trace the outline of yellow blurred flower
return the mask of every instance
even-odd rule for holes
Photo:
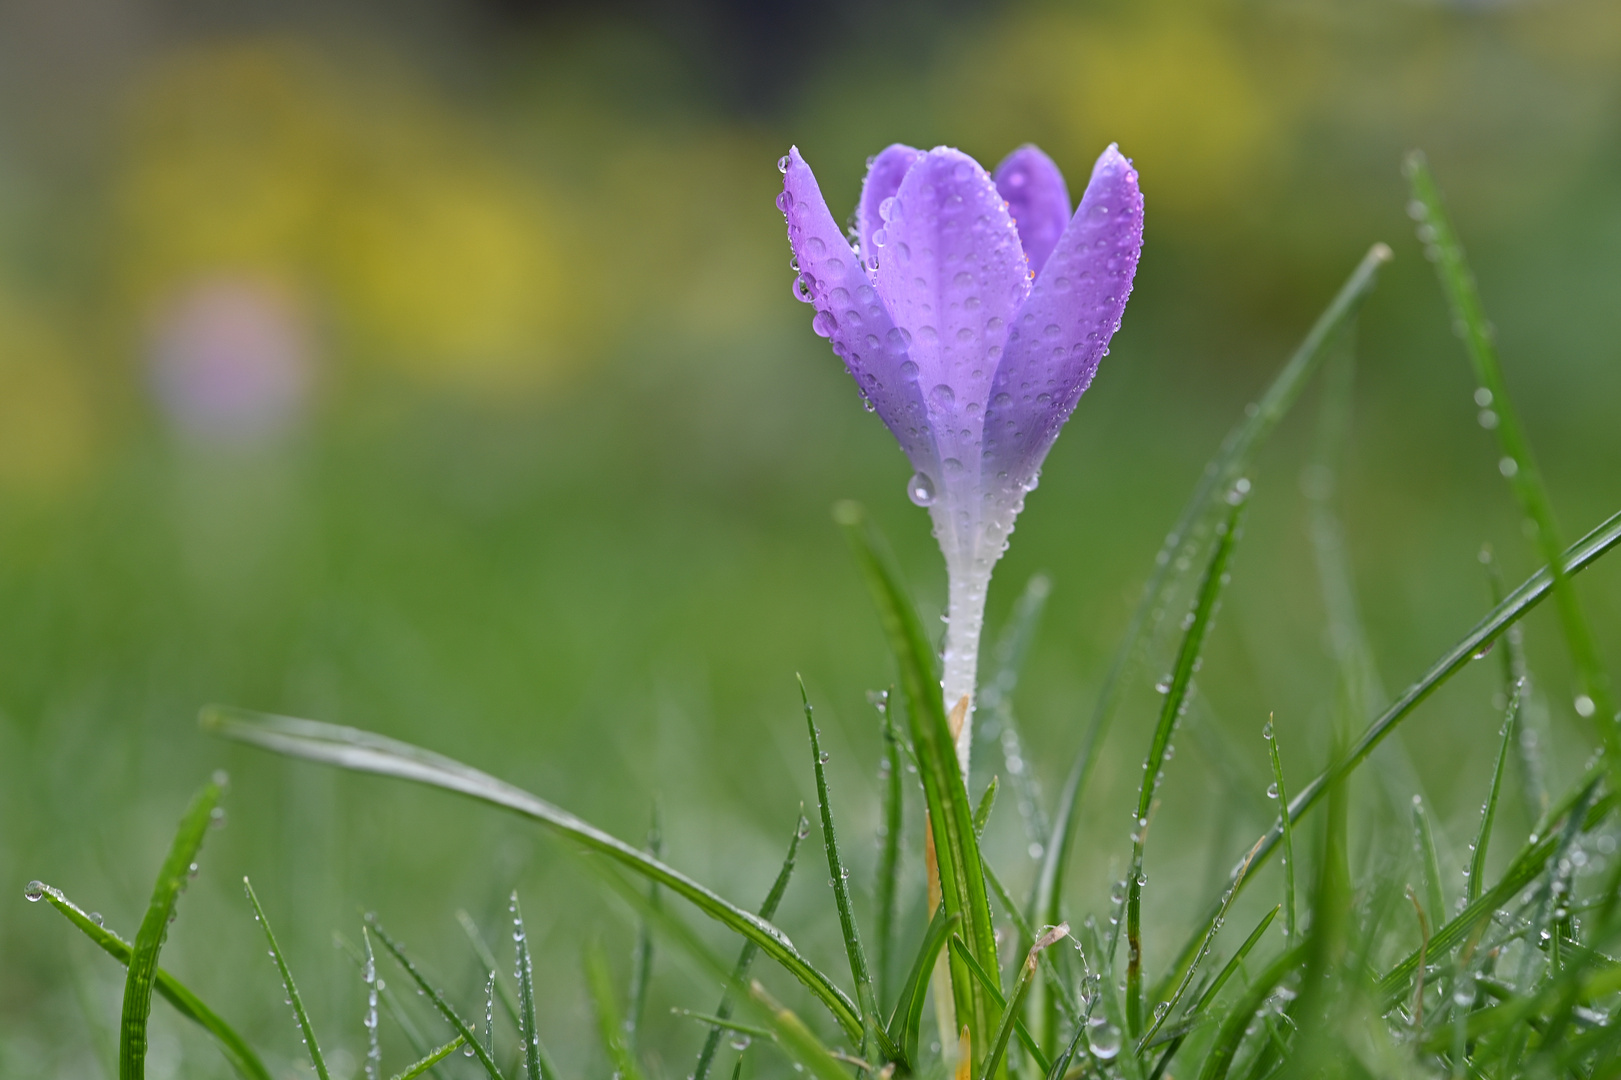
[[[93,460],[97,430],[89,377],[73,360],[73,351],[60,330],[62,322],[45,317],[36,307],[0,288],[0,488],[13,493],[48,496],[84,477]]]

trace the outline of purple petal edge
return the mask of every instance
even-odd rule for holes
[[[858,242],[863,262],[870,266],[877,253],[877,246],[872,243],[871,236],[885,225],[880,211],[884,201],[896,195],[907,172],[923,154],[915,148],[897,143],[886,148],[870,160],[868,171],[864,180],[857,215]]]
[[[1039,275],[1070,220],[1070,204],[1068,190],[1061,172],[1048,156],[1033,144],[1026,144],[1013,151],[999,164],[994,174],[995,186],[1006,201],[1017,228],[1032,274]]]
[[[1045,456],[1089,384],[1120,322],[1139,261],[1143,232],[1143,200],[1136,170],[1113,144],[1099,157],[1081,202],[1016,317],[1003,360],[997,372],[986,417],[983,468],[987,486],[1012,491],[1031,487]]]

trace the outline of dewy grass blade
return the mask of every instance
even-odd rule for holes
[[[1244,993],[1235,1003],[1223,1021],[1201,1068],[1198,1080],[1222,1080],[1227,1074],[1252,1018],[1279,983],[1302,962],[1305,952],[1304,944],[1297,944],[1272,962],[1249,984]]]
[[[492,951],[469,913],[464,909],[458,909],[456,913],[457,920],[480,962],[487,978],[493,975],[498,971],[498,963]],[[518,1005],[507,985],[496,978],[495,984],[496,992],[503,1005],[504,1010],[515,1025],[520,1023]]]
[[[585,951],[584,962],[587,986],[597,1019],[599,1036],[615,1075],[626,1080],[642,1080],[642,1070],[628,1041],[627,1028],[614,1001],[615,994],[606,959],[598,942],[592,942]]]
[[[513,937],[515,948],[515,972],[519,989],[519,1027],[527,1080],[558,1080],[559,1075],[539,1037],[535,1002],[533,964],[518,896],[515,890],[510,896],[510,910],[513,921]]]
[[[1018,932],[1020,941],[1034,943],[1036,936],[1033,929],[1015,903],[1012,897],[987,862],[984,866],[987,882]],[[1073,997],[1073,993],[1047,951],[1043,950],[1039,956],[1049,987],[1057,990],[1056,1001],[1072,1024],[1079,1022],[1079,1008]]]
[[[120,1080],[143,1080],[148,1039],[147,1032],[154,983],[157,975],[157,961],[180,895],[195,867],[195,860],[226,786],[226,777],[221,771],[195,795],[184,814],[168,854],[161,867],[147,909],[135,937],[128,960],[120,1026],[119,1057]]]
[[[1443,919],[1447,910],[1442,883],[1440,865],[1430,817],[1421,796],[1414,795],[1412,811],[1417,849],[1420,858],[1427,912],[1437,921]]]
[[[1483,806],[1480,826],[1475,841],[1471,846],[1471,854],[1466,885],[1466,903],[1475,901],[1481,894],[1485,872],[1487,852],[1510,749],[1517,732],[1517,720],[1521,706],[1521,692],[1517,687],[1510,696],[1503,724],[1498,754],[1487,798]]]
[[[1060,895],[1082,792],[1123,693],[1140,663],[1140,648],[1152,614],[1176,571],[1177,556],[1233,483],[1248,470],[1253,455],[1287,413],[1328,354],[1329,347],[1372,290],[1380,267],[1393,256],[1389,248],[1380,242],[1367,253],[1258,402],[1231,431],[1208,466],[1161,550],[1100,691],[1082,743],[1070,768],[1053,817],[1053,831],[1046,846],[1032,906],[1035,921],[1059,922]]]
[[[706,915],[749,940],[793,975],[826,1006],[854,1042],[861,1040],[861,1020],[852,1001],[799,953],[785,934],[769,922],[732,905],[711,890],[617,838],[530,793],[449,758],[393,739],[361,730],[216,705],[204,707],[200,721],[205,730],[293,757],[334,765],[351,771],[396,777],[462,794],[538,821],[685,898]]]
[[[1017,978],[1023,983],[1022,989],[1016,985],[1017,996],[1006,1000],[992,981],[991,977],[974,959],[959,936],[952,935],[949,942],[950,949],[967,967],[970,973],[1002,1011],[1002,1021],[998,1032],[1005,1028],[1016,1033],[1035,1064],[1044,1072],[1050,1068],[1050,1062],[1017,1014],[1030,987],[1022,964]],[[981,1078],[989,1076],[1000,1062],[988,1056],[981,1066]],[[994,1041],[990,1050],[999,1058],[1006,1051],[1006,1040],[1002,1038],[999,1048]],[[1061,927],[1063,933],[1058,937],[1067,936],[1069,930],[1066,925]],[[1028,956],[1033,972],[1035,958]],[[1010,1010],[1009,1000],[1013,1002]]]
[[[236,1072],[246,1080],[271,1080],[270,1073],[246,1041],[192,992],[169,973],[158,968],[153,983],[153,989],[184,1017],[199,1025],[211,1035]],[[128,966],[133,946],[86,913],[55,887],[36,881],[29,884],[26,894],[30,899],[44,898],[96,945],[122,964]]]
[[[1262,732],[1267,744],[1275,789],[1270,793],[1277,799],[1280,808],[1279,825],[1283,843],[1283,864],[1285,884],[1285,938],[1291,945],[1297,943],[1295,858],[1293,853],[1292,824],[1289,799],[1281,764],[1281,754],[1273,718],[1270,717]]]
[[[1240,477],[1229,493],[1230,510],[1218,529],[1218,541],[1207,566],[1169,680],[1163,685],[1164,699],[1159,719],[1144,765],[1132,838],[1132,853],[1127,882],[1126,936],[1128,951],[1126,1013],[1129,1035],[1135,1040],[1142,1031],[1141,896],[1146,829],[1171,740],[1191,691],[1193,678],[1228,575],[1227,566],[1241,530],[1242,516],[1249,488],[1248,482]]]
[[[376,977],[375,959],[371,951],[369,933],[364,925],[365,951],[340,933],[333,933],[334,943],[345,953],[361,972],[364,982],[368,956],[372,958],[372,982],[376,986],[379,1001],[410,1043],[413,1050],[419,1057],[424,1057],[431,1053],[431,1047],[401,1003],[392,986]]]
[[[1511,593],[1441,657],[1378,718],[1365,729],[1330,767],[1309,782],[1289,803],[1289,816],[1294,822],[1320,802],[1332,784],[1351,774],[1389,733],[1452,676],[1469,664],[1473,657],[1547,597],[1552,585],[1551,573],[1545,566]],[[1583,571],[1621,543],[1621,512],[1616,513],[1566,551],[1563,558],[1566,572],[1573,575]],[[1194,956],[1205,926],[1220,906],[1219,898],[1183,949],[1172,971],[1179,971]],[[1275,826],[1264,835],[1254,861],[1257,867],[1264,863],[1281,839],[1281,826]]]
[[[973,815],[973,827],[976,838],[982,837],[985,828],[994,805],[998,789],[998,778],[993,776],[982,795]]]
[[[490,1080],[505,1080],[491,1057],[471,1028],[460,1016],[438,988],[431,984],[404,951],[402,946],[387,933],[372,912],[366,915],[366,925],[416,984],[421,991],[430,998],[435,1007],[459,1034],[483,1066]]]
[[[799,842],[808,832],[809,824],[802,814],[798,818],[781,868],[758,912],[760,918],[767,920],[774,918],[776,910],[784,895],[794,870]],[[701,1050],[690,1080],[706,1080],[722,1035],[720,1026],[712,1026]],[[743,985],[758,949],[751,940],[744,944],[727,983],[728,987]],[[729,989],[724,992],[714,1015],[724,1020],[732,1015],[733,1005],[732,993]]]
[[[949,935],[960,920],[960,916],[947,916],[942,906],[936,910],[926,931],[896,1005],[888,1027],[890,1037],[914,1072],[918,1071],[918,1044],[922,1017],[930,976]]]
[[[627,1014],[625,1024],[628,1044],[634,1052],[637,1045],[637,1037],[650,986],[653,963],[653,941],[651,928],[644,923],[638,926],[632,963]],[[663,846],[660,808],[655,799],[646,844],[647,854],[656,859],[662,859]],[[656,881],[649,884],[649,902],[656,908],[660,903],[658,885]]]
[[[423,1058],[395,1076],[392,1080],[413,1080],[421,1076],[464,1044],[464,1036],[458,1035],[454,1039],[433,1051]]]
[[[880,1022],[876,999],[850,897],[848,874],[839,853],[836,829],[832,813],[825,768],[827,758],[822,750],[806,688],[801,677],[799,684],[812,755],[825,852],[842,935],[863,1023],[862,1051],[869,1061],[876,1061],[876,1030]]]
[[[835,518],[843,525],[869,586],[897,664],[925,792],[946,914],[961,916],[972,956],[995,977],[999,964],[979,848],[973,832],[972,810],[957,759],[941,693],[933,646],[895,570],[883,554],[872,525],[859,505],[846,502],[835,508]],[[960,962],[953,957],[951,972],[957,1025],[969,1028],[969,1045],[982,1055],[992,1029],[999,1019],[994,1005]]]
[[[779,1045],[811,1074],[824,1080],[850,1080],[834,1056],[796,1014],[774,1001],[757,980],[746,987],[737,982],[721,960],[684,924],[662,908],[653,908],[645,895],[611,867],[592,860],[585,860],[586,864],[637,913],[655,927],[686,956],[708,975],[717,979],[755,1016],[774,1031]],[[884,1049],[887,1054],[892,1048],[886,1045]]]
[[[980,1080],[989,1080],[999,1065],[1015,1028],[1020,1029],[1021,1040],[1042,1073],[1047,1072],[1051,1066],[1019,1020],[1019,1015],[1034,979],[1040,952],[1069,935],[1068,925],[1059,925],[1042,934],[1032,945],[1019,969],[1013,987],[1003,1008],[1002,1019],[979,1073]]]
[[[1562,543],[1547,491],[1515,408],[1511,402],[1493,339],[1494,335],[1484,313],[1473,276],[1423,154],[1415,151],[1403,163],[1413,193],[1412,216],[1417,220],[1419,236],[1436,267],[1453,316],[1470,357],[1479,386],[1475,394],[1483,427],[1496,430],[1503,455],[1499,465],[1535,533],[1543,559],[1553,568],[1555,601],[1582,692],[1575,704],[1581,717],[1593,720],[1610,761],[1611,787],[1621,789],[1621,734],[1616,727],[1616,706],[1609,677],[1602,665],[1587,619],[1561,560]]]
[[[760,1026],[743,1024],[717,1015],[704,1013],[682,1008],[673,1008],[671,1013],[689,1018],[711,1027],[746,1035],[752,1038],[760,1038],[774,1041],[776,1037],[775,1031]]]
[[[891,713],[895,695],[890,690],[877,703],[883,719],[883,755],[879,777],[883,788],[883,819],[876,894],[876,934],[877,996],[881,1003],[892,999],[893,942],[900,874],[900,853],[903,834],[904,808],[900,738],[894,726]]]
[[[269,946],[269,952],[277,968],[287,994],[288,1001],[294,1013],[302,1039],[316,1074],[322,1080],[331,1080],[311,1024],[296,985],[269,923],[248,878],[244,876],[243,885],[257,921],[264,932]]]

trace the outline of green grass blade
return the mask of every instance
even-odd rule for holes
[[[223,773],[218,773],[194,796],[182,818],[168,855],[161,867],[147,909],[135,937],[128,960],[120,1026],[119,1057],[120,1080],[143,1080],[148,1039],[147,1031],[158,958],[180,894],[184,889],[227,782]]]
[[[663,908],[653,908],[645,895],[611,867],[593,859],[585,863],[630,906],[708,975],[721,981],[741,1004],[774,1032],[778,1043],[809,1072],[822,1080],[850,1080],[838,1061],[797,1015],[772,999],[757,980],[746,987],[733,980],[731,971],[690,929]],[[885,1044],[885,1054],[893,1049]]]
[[[711,1027],[746,1035],[752,1038],[760,1038],[774,1041],[776,1036],[774,1031],[760,1026],[743,1024],[733,1020],[713,1014],[704,1013],[682,1008],[674,1008],[671,1013],[692,1019]]]
[[[1285,938],[1292,945],[1297,942],[1295,860],[1293,853],[1292,826],[1289,798],[1281,763],[1281,753],[1273,718],[1269,718],[1263,732],[1268,747],[1269,759],[1273,775],[1274,791],[1270,792],[1278,801],[1280,809],[1279,826],[1283,844],[1283,867],[1285,883]]]
[[[1228,1012],[1222,1023],[1201,1067],[1199,1080],[1222,1080],[1227,1074],[1252,1018],[1279,983],[1302,962],[1305,952],[1305,944],[1298,944],[1276,958],[1250,984]]]
[[[642,1080],[642,1070],[627,1039],[627,1028],[615,1002],[615,994],[606,959],[598,942],[592,942],[585,951],[584,962],[587,986],[597,1019],[599,1036],[615,1075],[627,1080]]]
[[[973,830],[972,808],[958,763],[941,694],[933,646],[895,570],[883,555],[874,528],[859,505],[841,502],[834,513],[843,525],[869,586],[897,664],[925,792],[946,913],[961,916],[972,956],[985,968],[996,973],[999,964],[979,848]],[[999,1019],[994,1005],[954,956],[951,971],[957,1025],[968,1027],[973,1054],[983,1055],[990,1032]]]
[[[1414,795],[1412,812],[1416,843],[1420,859],[1426,905],[1432,921],[1438,924],[1446,916],[1447,908],[1445,901],[1438,855],[1430,817],[1421,796]]]
[[[246,1080],[271,1080],[270,1074],[256,1054],[240,1035],[198,998],[195,994],[167,972],[160,968],[156,972],[153,987],[180,1015],[200,1026],[212,1036],[235,1071]],[[41,882],[30,882],[26,895],[45,899],[98,947],[127,967],[133,947],[118,935],[93,919],[56,888]]]
[[[1230,509],[1218,529],[1218,539],[1200,585],[1164,696],[1160,715],[1144,765],[1132,841],[1132,853],[1127,886],[1126,935],[1128,951],[1126,1013],[1129,1035],[1136,1040],[1142,1030],[1141,897],[1145,843],[1148,820],[1174,731],[1186,705],[1197,666],[1225,584],[1231,554],[1240,534],[1243,510],[1247,500],[1248,482],[1240,478],[1229,495]]]
[[[1540,733],[1538,724],[1539,704],[1535,699],[1531,675],[1525,653],[1522,627],[1516,623],[1501,638],[1502,691],[1505,703],[1519,697],[1520,701],[1517,725],[1521,732],[1514,742],[1520,764],[1523,803],[1530,818],[1540,818],[1547,810],[1549,802],[1540,754],[1536,746]],[[1491,548],[1488,544],[1481,549],[1480,559],[1485,568],[1494,605],[1502,602],[1504,589],[1502,579]]]
[[[891,1000],[893,989],[893,941],[899,891],[900,857],[904,823],[904,808],[900,738],[895,729],[890,711],[895,696],[891,690],[877,703],[883,718],[883,755],[880,772],[883,795],[880,856],[877,874],[875,939],[877,975],[877,995],[881,1003]]]
[[[330,1080],[330,1075],[326,1067],[319,1045],[291,973],[274,935],[271,925],[266,917],[248,878],[244,876],[243,881],[245,892],[253,909],[256,920],[264,931],[269,947],[270,954],[277,967],[298,1025],[301,1036],[317,1076],[322,1080]]]
[[[364,949],[356,945],[342,934],[334,932],[333,941],[350,959],[361,973],[363,981],[375,986],[379,1001],[410,1043],[413,1050],[419,1057],[427,1056],[432,1050],[429,1042],[424,1037],[399,1000],[392,987],[383,980],[377,978],[375,958],[372,954],[369,933],[363,925]],[[372,960],[371,979],[366,978],[368,958]],[[439,1069],[434,1069],[435,1076],[441,1075]]]
[[[555,830],[686,899],[706,915],[752,942],[803,984],[826,1007],[855,1042],[861,1039],[861,1022],[853,1002],[798,952],[786,934],[765,920],[736,907],[706,887],[617,838],[538,797],[452,759],[396,740],[357,729],[215,705],[203,709],[200,721],[205,730],[292,757],[334,765],[351,771],[396,777],[455,792],[519,814]]]
[[[1237,971],[1279,913],[1279,907],[1274,906],[1261,920],[1200,996],[1191,1012],[1202,1013],[1209,1008],[1225,985]]]
[[[1289,803],[1289,816],[1295,822],[1319,803],[1331,785],[1350,775],[1391,731],[1480,652],[1546,598],[1553,580],[1546,566],[1523,583],[1491,611],[1397,698],[1378,719],[1371,723],[1329,767],[1301,789]],[[1564,553],[1565,571],[1573,576],[1589,567],[1621,543],[1621,513],[1614,514]],[[1202,937],[1202,928],[1220,905],[1219,899],[1210,907],[1210,914],[1185,945],[1173,970],[1178,970],[1192,958]],[[1261,866],[1281,840],[1281,826],[1275,826],[1263,836],[1254,862]]]
[[[1156,1007],[1149,1025],[1138,1041],[1138,1054],[1142,1053],[1150,1045],[1166,1019],[1174,1012],[1192,985],[1200,963],[1208,953],[1224,922],[1231,903],[1237,894],[1236,884],[1242,884],[1242,873],[1233,887],[1227,890],[1217,916],[1207,926],[1204,938],[1192,963],[1188,965],[1171,996],[1161,1005]],[[1246,873],[1250,859],[1243,865]],[[1251,859],[1255,853],[1252,848]]]
[[[930,976],[952,930],[960,921],[960,916],[947,916],[943,906],[936,910],[923,938],[892,1015],[888,1029],[892,1042],[899,1047],[903,1057],[917,1072],[919,1035]]]
[[[1472,845],[1465,898],[1467,903],[1478,899],[1482,891],[1488,849],[1511,746],[1517,734],[1517,720],[1521,706],[1521,691],[1517,688],[1511,693],[1505,713],[1498,753],[1477,836]]]
[[[979,1073],[980,1080],[989,1080],[1000,1064],[1015,1028],[1019,1029],[1022,1042],[1039,1069],[1045,1074],[1052,1065],[1041,1052],[1019,1018],[1026,997],[1033,983],[1040,953],[1069,934],[1068,925],[1060,925],[1043,934],[1033,943],[1020,967],[1002,1012],[1002,1019]]]
[[[490,1054],[479,1041],[471,1028],[459,1015],[440,990],[429,981],[404,951],[402,946],[386,932],[374,914],[367,913],[366,925],[438,1010],[464,1040],[464,1046],[470,1046],[491,1080],[504,1080]]]
[[[626,1036],[629,1047],[634,1051],[650,985],[653,966],[653,938],[651,928],[644,922],[638,926],[632,964],[626,1021]],[[655,799],[645,848],[652,858],[662,859],[663,846],[660,808]],[[660,904],[658,883],[654,881],[649,886],[649,902],[656,907]]]
[[[456,913],[457,920],[480,962],[487,978],[494,975],[498,969],[497,959],[470,914],[464,909],[458,909]],[[505,983],[496,978],[495,985],[496,993],[502,1003],[504,1010],[515,1025],[520,1023],[518,1003]]]
[[[1035,943],[1036,935],[1024,915],[1018,908],[1012,897],[987,862],[984,866],[987,882],[1017,930],[1021,942]],[[1057,990],[1056,1001],[1072,1024],[1079,1022],[1079,1009],[1071,989],[1046,950],[1042,950],[1039,959],[1049,987]]]
[[[1508,479],[1528,523],[1534,527],[1542,558],[1553,568],[1556,606],[1583,695],[1577,699],[1577,710],[1584,719],[1592,719],[1610,760],[1611,787],[1621,788],[1621,735],[1615,723],[1616,706],[1608,673],[1604,670],[1587,620],[1560,558],[1563,546],[1549,497],[1507,387],[1473,276],[1423,154],[1415,151],[1403,163],[1414,198],[1412,208],[1427,255],[1434,261],[1454,319],[1459,327],[1479,385],[1476,399],[1484,426],[1495,428],[1503,455],[1499,470]]]
[[[810,823],[800,814],[789,842],[787,853],[778,874],[758,912],[762,919],[771,920],[785,893],[794,870],[800,840],[807,834]],[[712,1027],[701,1049],[691,1080],[706,1080],[722,1035],[719,1025]],[[728,987],[743,985],[758,949],[754,942],[745,942],[729,977]],[[725,990],[714,1014],[723,1020],[732,1016],[733,1004],[732,992]]]
[[[1016,998],[1005,999],[990,975],[973,957],[959,936],[952,934],[948,946],[1002,1012],[1002,1020],[985,1061],[980,1068],[981,1080],[993,1073],[1006,1049],[1007,1040],[1002,1034],[1004,1027],[1009,1032],[1017,1033],[1021,1043],[1043,1073],[1050,1068],[1050,1062],[1017,1013],[1030,987],[1030,980],[1025,974],[1025,965],[1021,965],[1015,987]],[[1036,961],[1034,957],[1026,957],[1033,972]],[[1065,925],[1063,936],[1067,935],[1069,929]]]
[[[840,856],[825,770],[826,756],[822,751],[807,692],[801,677],[799,684],[812,755],[825,852],[842,935],[863,1023],[862,1053],[871,1061],[876,1059],[876,1028],[880,1022],[875,994],[851,901],[848,874]]]
[[[998,789],[998,778],[993,776],[982,795],[973,815],[973,827],[976,838],[981,838],[994,805]]]
[[[1067,776],[1053,818],[1053,829],[1037,880],[1032,908],[1035,921],[1059,922],[1060,897],[1082,793],[1097,758],[1097,751],[1140,661],[1140,647],[1150,627],[1151,617],[1176,572],[1177,554],[1197,533],[1199,524],[1221,503],[1222,496],[1248,468],[1255,452],[1278,425],[1327,356],[1330,346],[1373,288],[1379,268],[1392,257],[1389,247],[1377,243],[1365,256],[1254,407],[1228,434],[1216,456],[1211,460],[1163,547],[1099,692],[1084,738]]]
[[[395,1076],[392,1080],[413,1080],[421,1076],[462,1046],[465,1041],[464,1036],[458,1035],[454,1039],[433,1051]]]
[[[518,1020],[527,1080],[558,1080],[559,1075],[539,1037],[534,992],[533,964],[526,929],[517,892],[511,894],[509,906],[513,921],[513,936],[515,948],[515,972],[519,990],[519,1015]]]

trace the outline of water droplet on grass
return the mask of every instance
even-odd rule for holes
[[[29,882],[25,888],[24,893],[25,898],[30,902],[38,902],[45,894],[45,886],[41,881],[35,880]]]

